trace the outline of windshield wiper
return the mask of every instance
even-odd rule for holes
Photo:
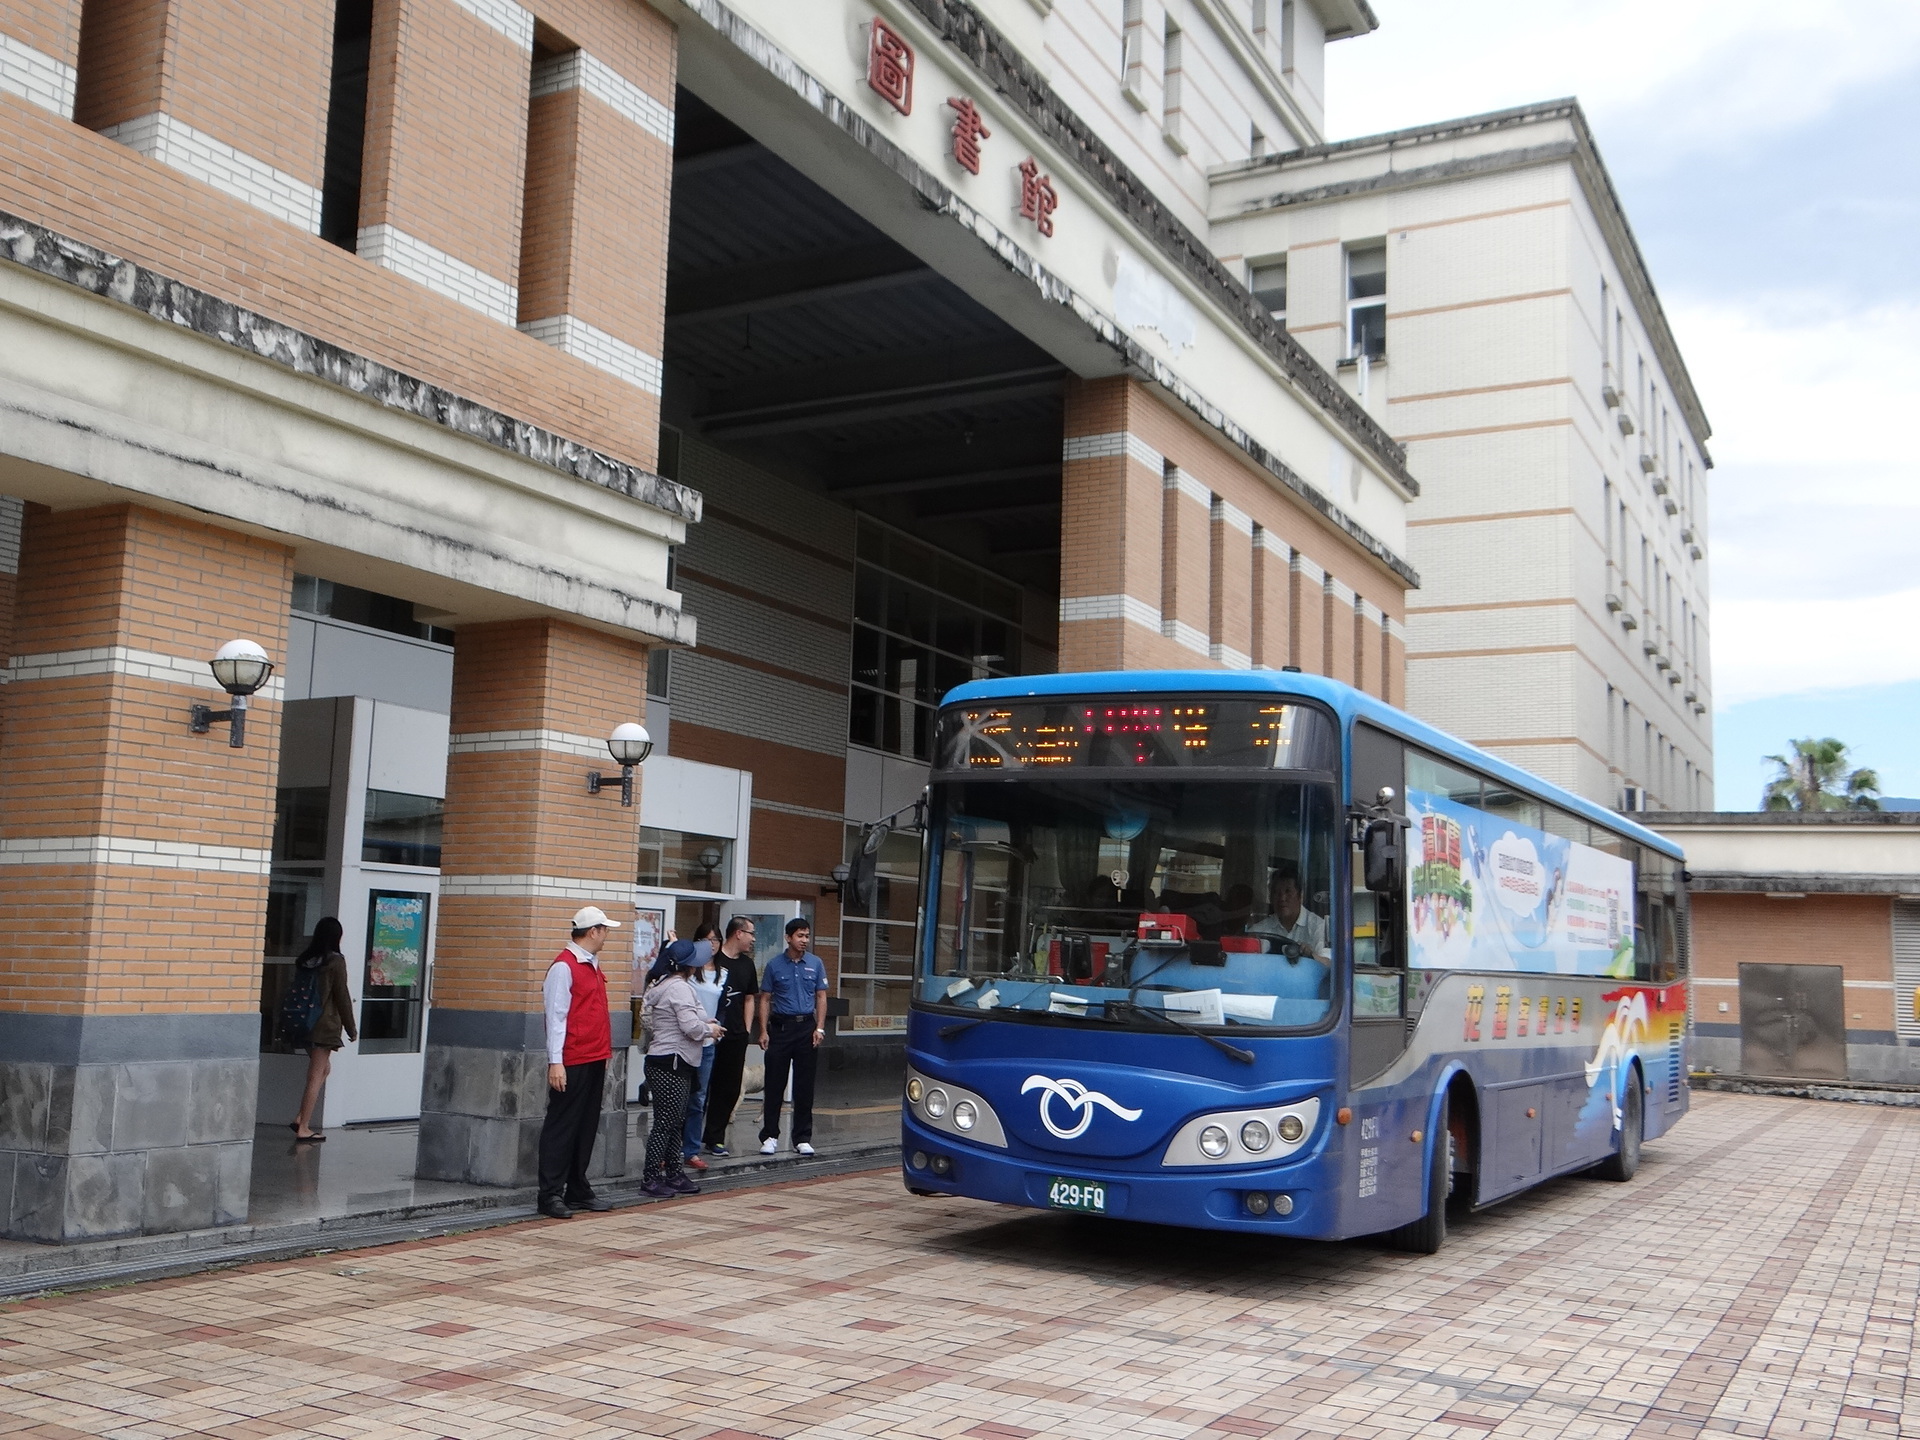
[[[1103,1007],[1110,1012],[1117,1007],[1157,1020],[1170,1027],[1196,1036],[1236,1061],[1250,1065],[1256,1060],[1254,1053],[1178,1019],[1161,1009],[1146,1006],[1131,1000],[1106,1000]]]
[[[983,1018],[969,1018],[942,1026],[937,1032],[940,1039],[949,1039],[972,1028],[985,1022]]]

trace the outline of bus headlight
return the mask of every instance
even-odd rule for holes
[[[906,1095],[909,1102],[917,1104],[923,1099],[924,1087],[919,1077],[911,1077],[906,1084]]]
[[[1272,1142],[1272,1132],[1264,1121],[1257,1119],[1246,1121],[1240,1130],[1240,1140],[1244,1148],[1250,1152],[1257,1154],[1265,1151]]]
[[[924,1103],[925,1111],[930,1118],[938,1120],[946,1116],[949,1108],[949,1098],[945,1090],[935,1086],[926,1092]]]
[[[1298,1142],[1304,1133],[1305,1127],[1299,1116],[1289,1114],[1281,1118],[1278,1125],[1278,1133],[1283,1141],[1290,1144]]]
[[[993,1106],[984,1096],[961,1085],[932,1079],[909,1067],[904,1088],[906,1099],[904,1119],[941,1131],[972,1144],[1004,1149],[1009,1145],[1006,1132]]]
[[[954,1105],[952,1111],[952,1122],[961,1131],[972,1131],[977,1121],[979,1112],[971,1101],[961,1100]]]
[[[1161,1162],[1164,1167],[1177,1167],[1273,1164],[1288,1160],[1313,1137],[1322,1102],[1318,1097],[1308,1097],[1279,1104],[1198,1115],[1181,1125],[1168,1143]]]
[[[1198,1144],[1201,1151],[1210,1158],[1217,1159],[1224,1157],[1230,1148],[1231,1142],[1228,1132],[1219,1125],[1210,1125],[1202,1129],[1198,1137]]]

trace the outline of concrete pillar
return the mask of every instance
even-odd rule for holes
[[[429,1013],[417,1167],[423,1177],[499,1185],[532,1184],[546,1091],[541,987],[547,967],[568,939],[570,916],[583,905],[597,904],[629,928],[633,917],[639,807],[623,808],[605,740],[615,725],[643,714],[647,651],[640,643],[558,620],[540,619],[461,627],[456,639],[439,926],[432,1008]],[[612,935],[604,954],[614,1038],[594,1173],[625,1173],[625,1054],[630,1024],[631,928]],[[589,796],[585,778],[592,769],[615,778],[615,786]]]
[[[260,1029],[261,958],[279,746],[278,680],[254,697],[242,749],[231,748],[224,724],[203,735],[189,732],[190,706],[226,707],[206,662],[225,640],[251,638],[284,663],[291,580],[290,552],[273,543],[135,506],[59,512],[26,508],[10,683],[0,690],[0,1026],[0,1226],[9,1237],[54,1241],[193,1229],[245,1221],[249,1191]]]

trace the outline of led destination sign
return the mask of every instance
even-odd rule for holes
[[[1027,701],[951,707],[940,715],[936,743],[936,767],[941,771],[979,774],[1077,769],[1214,768],[1332,771],[1338,751],[1332,721],[1323,712],[1299,704],[1265,700],[1201,700],[1082,699]]]

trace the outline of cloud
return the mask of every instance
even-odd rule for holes
[[[1744,599],[1716,601],[1712,618],[1715,697],[1718,707],[1729,707],[1760,698],[1920,680],[1920,587],[1874,597],[1869,604],[1855,599]]]
[[[1823,113],[1846,93],[1920,66],[1920,6],[1909,0],[1540,0],[1520,5],[1511,0],[1377,0],[1382,27],[1375,35],[1338,43],[1328,49],[1329,136],[1358,135],[1575,93],[1603,129],[1652,144],[1634,147],[1645,162],[1674,164],[1689,156],[1739,147],[1759,137],[1796,127]]]

